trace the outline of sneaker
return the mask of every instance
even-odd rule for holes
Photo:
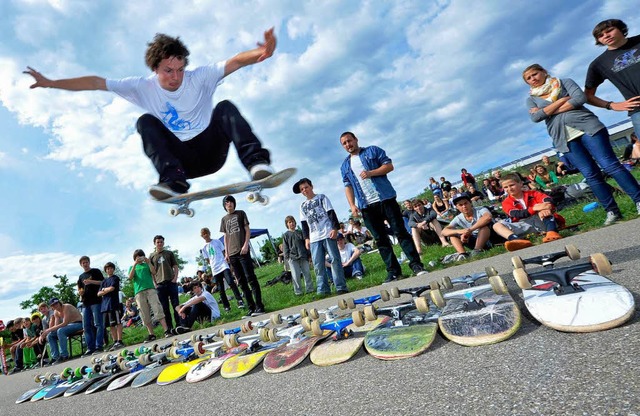
[[[19,372],[23,371],[23,368],[19,367],[14,367],[8,374],[10,375],[15,374]]]
[[[337,293],[339,295],[341,295],[349,293],[349,291],[345,289],[346,290],[337,290],[336,294]]]
[[[424,268],[422,265],[418,264],[415,265],[411,267],[413,273],[417,276],[428,274],[428,273]]]
[[[457,257],[455,260],[456,262],[463,261],[467,260],[469,256],[469,254],[465,252],[466,253],[457,253]]]
[[[363,278],[363,277],[362,273],[358,272],[354,274],[353,273],[353,277],[359,280],[362,280]]]
[[[94,354],[95,350],[87,350],[83,355],[82,353],[82,357],[86,357],[90,356]]]
[[[173,181],[171,182],[166,182],[160,183],[153,185],[149,188],[149,192],[152,197],[157,200],[163,200],[172,197],[178,196],[187,192],[189,188],[189,184],[185,181]]]
[[[231,308],[227,306],[228,307],[224,307],[224,310],[228,312],[231,311]]]
[[[399,278],[395,275],[391,273],[389,273],[388,272],[387,277],[383,283],[384,284],[390,283],[398,279]]]
[[[69,359],[70,358],[61,356],[56,360],[54,361],[52,365],[55,365],[60,364],[69,360]]]
[[[263,179],[275,173],[275,172],[271,166],[265,163],[260,163],[255,165],[250,168],[250,173],[252,180],[258,180]]]
[[[172,330],[171,333],[174,335],[181,335],[185,333],[190,332],[191,330],[190,328],[183,326],[178,326]]]
[[[173,333],[172,335],[172,331],[173,330],[169,329],[168,330],[164,332],[164,337],[166,338],[168,338],[172,337]]]
[[[238,300],[238,308],[245,308],[245,305],[243,301],[242,300]]]
[[[111,351],[121,348],[125,347],[124,343],[121,341],[117,341],[112,345],[111,349],[112,347]]]
[[[515,240],[510,240],[505,242],[505,246],[506,250],[511,252],[530,247],[533,245],[530,240],[522,239],[513,239]]]
[[[545,243],[557,240],[562,238],[562,236],[556,231],[548,231],[543,239],[543,243]]]
[[[475,257],[483,253],[483,250],[475,249],[474,249],[470,252],[469,256],[471,257]]]
[[[603,225],[606,226],[611,225],[618,221],[618,220],[622,219],[622,216],[612,211],[608,211],[606,215],[606,217],[605,221]]]
[[[149,334],[145,340],[145,342],[149,342],[154,341],[156,340],[156,336],[154,334],[150,334],[150,336]]]
[[[93,352],[94,354],[102,352],[104,352],[104,348],[101,346],[102,347],[97,347]]]
[[[253,315],[261,315],[265,313],[265,312],[264,308],[257,308],[253,313]]]

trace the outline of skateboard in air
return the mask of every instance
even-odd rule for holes
[[[296,172],[296,168],[288,168],[273,174],[260,180],[241,182],[196,192],[188,193],[156,201],[176,205],[168,210],[171,216],[176,216],[180,214],[185,214],[190,217],[195,216],[195,210],[188,207],[192,202],[200,200],[222,197],[226,195],[237,194],[247,192],[246,198],[248,202],[254,203],[258,202],[262,205],[267,205],[269,202],[269,198],[261,193],[263,189],[274,188],[282,184],[286,181]]]
[[[502,278],[492,268],[484,272],[467,275],[452,279],[448,277],[443,278],[442,283],[443,289],[454,289],[457,284],[467,286],[456,290],[443,292],[440,288],[432,290],[430,294],[431,299],[442,310],[438,322],[441,331],[446,338],[455,343],[466,346],[476,346],[496,343],[508,339],[519,329],[521,322],[521,314],[519,308],[510,294]],[[477,280],[489,278],[489,284],[476,285]]]
[[[548,255],[527,259],[512,259],[513,265],[541,264],[543,268],[532,271],[517,267],[513,273],[516,282],[522,291],[524,302],[531,315],[542,324],[557,330],[567,332],[595,332],[620,326],[635,314],[635,303],[633,295],[629,290],[605,277],[612,273],[611,263],[602,253],[595,253],[590,256],[587,263],[570,263],[566,265],[554,265],[555,260],[565,256],[560,253],[552,253]],[[567,246],[565,255],[573,259],[575,247]]]

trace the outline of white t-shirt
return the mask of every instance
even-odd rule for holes
[[[340,250],[339,249],[342,264],[346,263],[352,256],[355,251],[355,246],[351,243],[345,243],[344,249]]]
[[[213,239],[208,243],[206,243],[202,250],[203,258],[209,262],[213,275],[220,273],[229,268],[229,267],[224,257],[224,246],[222,242],[217,239]]]
[[[304,201],[300,207],[300,221],[306,221],[309,228],[309,236],[310,242],[315,242],[329,238],[329,233],[332,231],[333,227],[332,223],[328,215],[328,211],[333,210],[331,203],[325,195],[321,194],[316,194],[312,199]]]
[[[359,155],[351,155],[350,160],[350,164],[351,168],[355,175],[358,181],[363,192],[368,205],[375,203],[380,201],[380,197],[378,192],[375,187],[372,180],[370,178],[364,179],[360,178],[360,173],[365,170]]]
[[[167,91],[160,86],[155,73],[148,77],[130,77],[117,80],[111,79],[106,80],[107,90],[114,92],[126,100],[140,107],[162,121],[164,125],[182,141],[190,140],[209,126],[213,110],[213,96],[217,87],[223,79],[226,60],[212,65],[198,67],[193,70],[185,70],[182,85],[175,91]]]
[[[212,294],[205,290],[203,290],[200,296],[195,296],[185,303],[184,306],[190,306],[194,304],[196,300],[201,298],[203,303],[211,310],[211,321],[220,317],[220,312],[219,307],[215,299]]]
[[[471,227],[476,224],[479,219],[485,214],[490,212],[487,208],[483,207],[474,207],[473,217],[470,221],[465,218],[464,214],[460,213],[451,221],[449,225],[453,228],[466,229]],[[473,236],[478,235],[479,229],[477,229],[472,232]]]

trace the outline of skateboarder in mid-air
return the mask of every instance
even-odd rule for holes
[[[150,195],[159,200],[186,193],[190,186],[187,179],[200,177],[217,172],[225,163],[230,143],[234,144],[241,162],[249,172],[253,180],[265,178],[273,173],[270,163],[269,151],[264,149],[248,123],[233,104],[228,101],[221,101],[214,108],[212,98],[218,84],[228,75],[245,66],[260,62],[272,56],[276,46],[276,39],[272,28],[264,32],[264,43],[258,43],[256,48],[238,54],[228,60],[187,70],[189,51],[178,37],[174,38],[163,34],[157,34],[148,46],[145,56],[146,65],[154,72],[151,76],[110,79],[94,76],[51,80],[29,66],[24,73],[31,75],[36,81],[31,87],[55,88],[73,91],[95,90],[112,91],[148,112],[138,119],[137,129],[141,136],[144,150],[159,173],[159,183],[150,187]]]

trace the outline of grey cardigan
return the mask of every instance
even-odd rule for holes
[[[560,79],[562,88],[559,98],[569,96],[572,98],[568,101],[575,109],[555,115],[547,116],[542,109],[552,103],[537,96],[529,96],[526,101],[527,107],[530,109],[536,107],[540,109],[537,112],[530,114],[532,121],[537,123],[544,120],[546,124],[548,132],[552,139],[554,148],[558,151],[564,153],[570,152],[567,143],[565,126],[569,126],[584,132],[589,135],[592,136],[605,127],[595,115],[589,110],[583,107],[587,100],[586,96],[577,84],[571,79]]]

